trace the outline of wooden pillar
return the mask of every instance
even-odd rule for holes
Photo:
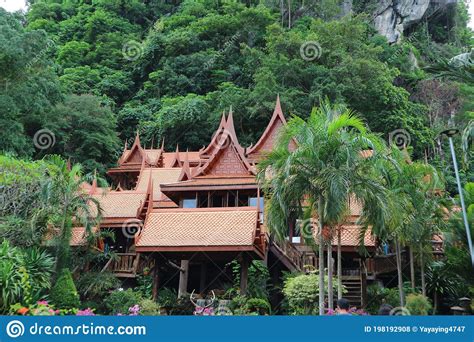
[[[179,282],[178,297],[180,297],[184,296],[187,292],[188,279],[189,269],[189,260],[181,260],[181,266],[180,264],[181,269],[180,273]]]
[[[248,280],[248,275],[249,261],[247,256],[243,254],[241,263],[240,282],[240,295],[245,296],[247,292]]]
[[[289,232],[289,242],[292,243],[293,243],[293,239],[295,227],[295,223],[293,219],[291,217],[288,222]]]
[[[361,270],[361,302],[362,308],[365,308],[368,302],[367,289],[367,274],[366,263],[365,259],[363,259],[361,265],[362,265]]]
[[[156,300],[158,296],[159,283],[160,281],[158,263],[156,258],[155,260],[155,264],[153,268],[152,275],[152,285],[153,283],[152,290],[152,296],[153,300]]]
[[[207,268],[207,263],[203,262],[201,265],[200,274],[200,292],[201,294],[205,292],[206,288]]]

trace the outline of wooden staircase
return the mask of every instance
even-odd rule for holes
[[[343,296],[345,298],[349,300],[351,306],[355,306],[359,308],[362,306],[362,278],[359,270],[343,270],[342,283],[345,287],[347,291]]]
[[[282,263],[290,271],[295,272],[299,272],[303,270],[304,262],[303,258],[303,254],[291,243],[289,241],[279,242],[271,238],[269,240],[269,252],[273,253]]]

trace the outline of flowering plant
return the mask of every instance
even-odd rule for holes
[[[358,309],[355,307],[353,307],[349,309],[348,312],[349,315],[362,316],[368,315],[369,314],[362,309]],[[333,309],[328,309],[326,313],[326,315],[332,316],[337,315],[337,312]]]
[[[18,303],[14,305],[12,305],[10,311],[15,314],[23,315],[40,316],[52,316],[60,314],[60,310],[55,310],[53,306],[51,306],[48,302],[44,300],[40,300],[33,304],[28,306],[24,306]]]
[[[214,313],[214,308],[212,307],[206,307],[196,306],[194,311],[193,315],[202,316],[212,316],[216,313]]]
[[[79,310],[76,312],[76,316],[95,316],[95,314],[92,309],[88,308],[83,310]]]
[[[140,306],[137,304],[129,308],[129,315],[131,316],[135,316],[139,315],[140,311]]]

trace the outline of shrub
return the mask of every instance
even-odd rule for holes
[[[79,292],[83,299],[86,298],[90,300],[98,300],[102,298],[106,297],[110,290],[115,289],[119,287],[121,283],[119,279],[111,272],[88,272],[81,275],[77,283],[78,292]]]
[[[154,301],[150,299],[143,299],[143,300],[139,302],[140,311],[140,315],[151,316],[155,316],[160,314],[158,313],[160,313],[158,304]]]
[[[263,262],[254,260],[250,263],[248,271],[248,279],[247,296],[254,298],[260,298],[267,299],[269,296],[269,288],[270,278],[269,271],[267,267]],[[232,268],[234,282],[233,285],[233,289],[236,293],[240,293],[240,276],[241,268],[240,263],[234,260],[229,264]]]
[[[290,274],[284,281],[283,293],[288,303],[289,313],[295,315],[303,315],[318,314],[319,288],[318,271],[305,274]],[[333,285],[333,290],[337,292],[337,280],[334,276]],[[327,283],[328,279],[325,275],[325,284],[327,289]],[[343,288],[343,292],[346,292],[345,288]]]
[[[167,288],[163,288],[158,291],[158,293],[157,304],[162,308],[169,310],[176,305],[177,299],[177,294],[175,290],[173,289]]]
[[[35,301],[41,299],[51,285],[50,279],[54,263],[54,259],[45,252],[35,247],[27,249],[16,247],[11,245],[8,240],[4,240],[0,245],[0,313],[7,313],[11,305],[18,303],[24,305],[29,305]]]
[[[387,304],[393,307],[399,307],[400,305],[398,288],[385,288],[378,283],[368,286],[367,291],[367,295],[370,300],[368,305],[366,309],[371,314],[378,314],[379,309],[382,304]]]
[[[409,294],[406,298],[406,307],[409,311],[411,315],[428,315],[430,311],[432,308],[432,306],[428,298],[420,294]]]
[[[175,305],[171,308],[170,313],[172,315],[193,315],[195,309],[194,305],[190,302],[189,297],[189,295],[186,295],[182,297],[177,299]]]
[[[270,314],[271,309],[268,301],[260,298],[249,298],[245,304],[245,311],[248,313],[256,313],[260,315],[263,315]]]
[[[149,274],[148,270],[144,270],[148,271],[143,274],[138,276],[137,279],[138,286],[134,289],[141,293],[142,297],[147,298],[152,298],[153,280],[151,275]]]
[[[55,307],[62,309],[71,309],[76,308],[80,306],[80,302],[78,293],[75,286],[71,273],[69,269],[66,268],[61,271],[56,283],[52,289],[50,295],[51,300]]]
[[[139,303],[142,299],[141,294],[131,289],[123,290],[119,289],[119,290],[112,292],[105,300],[105,306],[108,310],[110,314],[118,315],[116,314],[129,315],[129,308]]]

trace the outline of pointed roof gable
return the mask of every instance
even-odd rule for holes
[[[178,179],[179,182],[189,180],[192,178],[191,171],[189,164],[189,160],[188,151],[186,151],[185,158],[182,168],[181,173]]]
[[[208,146],[204,147],[199,151],[200,155],[202,158],[206,158],[211,156],[217,145],[217,142],[219,138],[223,132],[226,124],[225,113],[223,112],[219,126],[215,132]]]
[[[134,142],[131,148],[128,153],[124,156],[120,162],[120,166],[121,165],[125,163],[141,164],[145,156],[144,150],[141,146],[140,139],[138,131],[137,131]],[[125,155],[125,150],[124,153]]]
[[[219,176],[230,175],[256,175],[256,170],[249,162],[245,156],[244,150],[239,143],[235,132],[232,109],[231,108],[222,132],[219,136],[215,135],[219,139],[213,139],[215,145],[211,155],[209,156],[209,160],[202,166],[197,169],[193,177],[209,175]]]
[[[125,158],[129,151],[128,148],[128,143],[126,139],[124,143],[124,148],[122,154],[119,159],[118,162],[118,164],[121,164]]]
[[[281,106],[280,99],[279,95],[277,95],[274,111],[269,123],[257,143],[247,149],[247,155],[249,156],[254,155],[251,157],[257,156],[261,153],[266,151],[270,151],[273,147],[276,138],[281,127],[286,124],[286,120],[283,114]]]
[[[176,147],[175,155],[174,153],[173,160],[171,162],[170,167],[182,167],[183,165],[182,161],[181,161],[179,149],[178,144]]]

